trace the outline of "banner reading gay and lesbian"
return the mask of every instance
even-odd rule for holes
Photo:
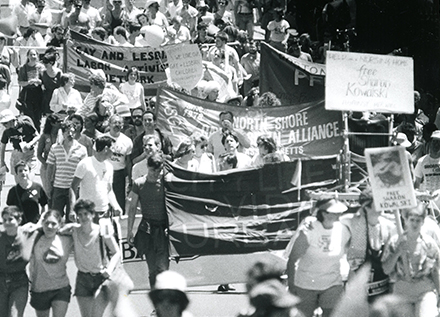
[[[306,103],[293,106],[286,106],[266,108],[242,108],[200,99],[166,88],[160,88],[158,92],[158,105],[157,124],[165,134],[169,135],[175,147],[184,139],[196,133],[208,136],[220,129],[219,120],[220,111],[231,111],[234,115],[234,128],[244,131],[248,136],[252,144],[256,145],[256,138],[263,134],[270,134],[281,147],[285,154],[292,158],[314,158],[331,157],[338,154],[343,145],[341,112],[329,111],[324,110],[324,101]],[[245,150],[251,156],[257,153],[256,147]]]
[[[290,105],[303,103],[320,100],[324,99],[325,89],[324,87],[326,70],[325,65],[302,60],[281,52],[267,44],[262,42],[261,47],[260,78],[260,94],[268,91],[275,93],[283,105]]]
[[[90,74],[90,69],[102,69],[106,75],[106,79],[108,83],[112,83],[117,86],[126,79],[126,71],[131,67],[137,67],[140,72],[140,76],[139,80],[144,86],[146,95],[156,94],[157,87],[166,82],[167,79],[165,69],[167,66],[167,58],[164,50],[144,47],[125,47],[109,45],[95,40],[87,36],[71,31],[71,35],[73,43],[69,43],[67,51],[67,71],[74,73],[76,77],[75,87],[80,91],[89,91],[88,77]]]

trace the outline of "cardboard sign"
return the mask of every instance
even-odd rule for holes
[[[178,84],[183,88],[189,90],[194,88],[203,76],[202,57],[197,44],[179,44],[164,48],[167,54],[170,72],[171,81]]]
[[[344,52],[328,51],[326,59],[326,86],[325,91],[326,109],[331,110],[354,111],[372,111],[388,113],[414,113],[414,88],[413,59],[408,57]]]
[[[399,145],[393,147],[373,148],[365,149],[365,155],[369,177],[373,193],[375,206],[377,210],[396,210],[406,208],[414,208],[417,204],[414,189],[409,167],[409,161],[405,149]]]

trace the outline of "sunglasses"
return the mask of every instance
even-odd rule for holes
[[[140,115],[133,115],[132,118],[135,119],[142,118],[142,116]]]

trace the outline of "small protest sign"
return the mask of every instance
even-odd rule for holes
[[[202,57],[197,44],[179,44],[165,47],[169,63],[170,75],[172,82],[176,83],[185,89],[190,90],[194,88],[203,76]]]
[[[413,59],[408,57],[344,52],[328,51],[326,57],[326,77],[325,98],[326,102],[325,106],[327,110],[358,111],[372,111],[388,113],[414,113],[414,99],[413,95],[414,87]]]
[[[416,199],[412,180],[409,167],[409,161],[404,148],[400,146],[393,147],[373,148],[365,149],[365,155],[369,177],[373,193],[375,206],[377,210],[396,210],[406,208],[411,208],[416,206]]]

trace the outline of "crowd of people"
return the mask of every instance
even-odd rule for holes
[[[176,167],[194,172],[207,173],[261,166],[290,160],[271,136],[262,133],[253,145],[244,131],[234,128],[234,112],[224,111],[219,114],[219,130],[208,136],[195,134],[173,146],[168,136],[157,125],[154,98],[148,101],[136,67],[127,69],[125,82],[118,87],[107,83],[103,70],[92,70],[89,78],[90,92],[84,98],[75,87],[75,76],[58,68],[59,54],[54,47],[61,47],[68,37],[69,30],[80,32],[98,41],[127,48],[151,46],[151,26],[159,31],[160,45],[183,43],[198,43],[204,60],[211,62],[228,75],[234,95],[226,101],[219,98],[220,86],[214,81],[202,81],[197,88],[198,98],[241,106],[281,106],[279,99],[271,91],[258,96],[260,55],[258,44],[254,39],[254,25],[260,23],[265,33],[265,41],[280,51],[310,62],[325,62],[326,43],[313,44],[310,35],[297,33],[291,19],[286,19],[286,5],[276,1],[222,0],[214,1],[172,0],[148,0],[143,8],[137,8],[134,0],[78,0],[66,1],[22,0],[10,10],[18,19],[16,46],[48,47],[40,60],[36,49],[28,49],[25,61],[21,61],[14,47],[6,47],[7,37],[0,33],[0,121],[1,125],[0,176],[8,172],[14,175],[16,184],[8,191],[6,205],[1,214],[4,231],[0,231],[0,316],[22,316],[30,294],[30,304],[39,316],[65,317],[72,292],[65,268],[69,255],[73,250],[78,271],[74,291],[82,316],[102,317],[109,302],[113,311],[125,317],[131,313],[129,308],[123,309],[104,291],[103,282],[109,279],[121,260],[121,254],[115,239],[99,225],[100,218],[128,214],[127,240],[147,262],[151,291],[150,296],[159,317],[184,315],[189,301],[185,294],[186,282],[182,276],[169,271],[168,221],[165,204],[164,181],[164,162],[168,161]],[[335,199],[319,199],[298,229],[287,249],[287,268],[273,263],[256,263],[248,273],[247,291],[253,309],[241,316],[313,316],[319,307],[323,317],[338,313],[336,305],[344,294],[344,283],[351,280],[366,263],[371,266],[366,292],[370,300],[372,316],[379,316],[391,292],[406,304],[410,304],[405,316],[438,316],[440,228],[428,214],[428,206],[419,200],[417,207],[402,211],[405,232],[397,234],[396,224],[375,208],[373,195],[367,188],[361,195],[357,212],[346,214],[347,205]],[[440,133],[435,124],[436,116],[428,118],[418,104],[420,97],[415,93],[415,115],[399,118],[396,142],[407,149],[413,166],[415,187],[428,192],[429,199],[439,199]],[[9,94],[12,67],[16,68],[20,92],[17,104],[18,116],[12,112]],[[251,146],[256,146],[259,152],[251,158],[243,152]],[[9,142],[12,146],[10,163],[6,162],[5,154]],[[142,219],[135,232],[135,215],[140,211]],[[364,113],[361,119],[370,122],[376,114]],[[348,268],[344,275],[340,265],[346,257]],[[39,172],[41,184],[34,181],[33,176]],[[230,286],[222,284],[220,290],[231,290]],[[24,269],[29,262],[29,274]],[[287,272],[287,282],[281,277]]]

